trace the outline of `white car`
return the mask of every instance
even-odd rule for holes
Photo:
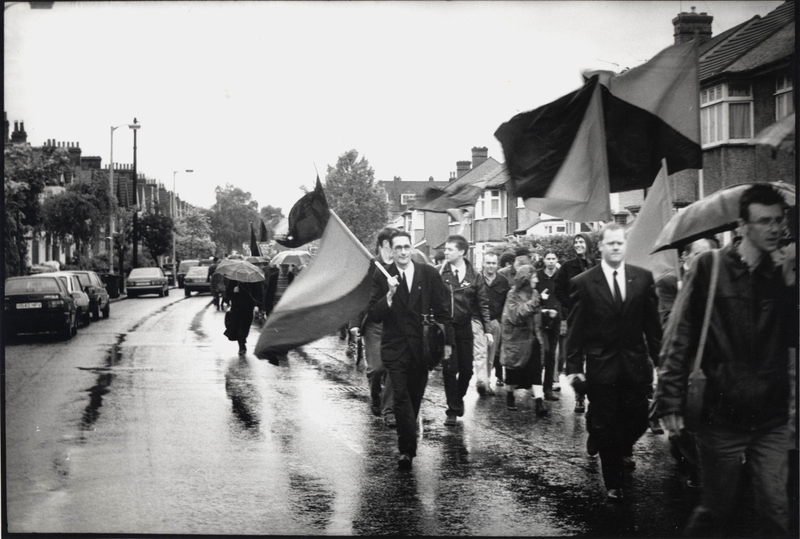
[[[127,294],[128,298],[135,298],[142,294],[155,293],[162,297],[169,295],[169,288],[166,276],[160,268],[156,267],[132,268],[127,280]]]

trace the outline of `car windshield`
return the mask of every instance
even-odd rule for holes
[[[197,266],[190,268],[185,277],[196,277],[198,276],[203,277],[207,277],[209,268],[208,266]]]
[[[78,278],[82,287],[86,287],[91,285],[91,281],[90,277],[88,273],[75,273]]]
[[[19,279],[7,280],[5,284],[5,294],[23,294],[46,293],[59,293],[62,291],[55,278],[42,278],[38,277],[29,279]]]
[[[135,278],[141,278],[145,277],[148,278],[161,277],[162,275],[160,268],[134,268],[131,272],[128,279]]]

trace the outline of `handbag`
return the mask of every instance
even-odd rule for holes
[[[422,316],[423,342],[423,358],[428,370],[434,370],[439,366],[444,357],[444,349],[446,342],[446,334],[444,324],[437,322],[434,318],[433,310],[429,306],[429,299],[428,294],[423,294],[423,312]]]
[[[692,372],[689,375],[684,410],[684,426],[690,433],[699,431],[702,421],[705,391],[707,379],[701,368],[702,358],[705,346],[716,289],[719,270],[719,250],[712,250],[712,271],[711,279],[700,338]]]

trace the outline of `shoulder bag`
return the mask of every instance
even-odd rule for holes
[[[423,345],[423,358],[429,370],[433,370],[440,366],[444,356],[444,350],[446,342],[446,334],[444,324],[440,323],[435,320],[433,311],[430,307],[429,291],[424,291],[422,301],[423,307],[422,311]]]
[[[713,250],[711,277],[702,327],[697,352],[694,363],[693,369],[689,376],[684,409],[684,427],[691,432],[697,432],[701,426],[705,391],[707,379],[701,367],[702,359],[711,318],[719,271],[719,250]]]

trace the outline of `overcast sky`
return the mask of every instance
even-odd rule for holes
[[[492,134],[500,124],[519,112],[531,110],[580,87],[583,69],[622,69],[639,65],[673,42],[672,17],[693,7],[714,16],[714,36],[756,15],[765,16],[782,2],[683,1],[656,2],[566,1],[477,2],[56,2],[52,10],[31,10],[27,3],[5,4],[5,109],[9,122],[24,121],[30,144],[40,146],[48,139],[80,143],[84,156],[101,156],[104,167],[109,161],[110,127],[138,120],[138,170],[172,188],[173,170],[194,169],[193,174],[177,174],[177,193],[193,205],[211,207],[215,188],[229,183],[251,192],[260,205],[280,206],[285,214],[302,194],[298,186],[313,186],[316,165],[322,178],[342,153],[355,148],[374,168],[376,179],[447,180],[457,161],[470,159],[472,146],[488,146],[490,156],[504,163],[501,147]],[[132,131],[124,127],[114,131],[114,161],[132,164]]]

